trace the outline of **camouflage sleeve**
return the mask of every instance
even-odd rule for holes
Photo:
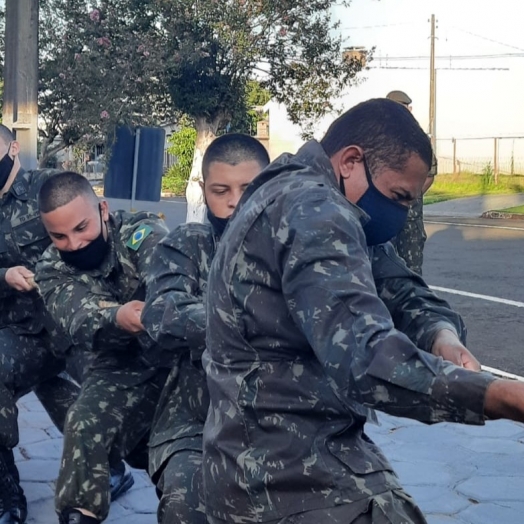
[[[209,255],[187,228],[179,227],[172,232],[157,245],[153,255],[146,287],[146,303],[142,316],[142,321],[150,336],[163,348],[175,348],[180,345],[193,351],[202,352],[205,348],[205,311],[201,287],[199,283],[200,270],[196,261]]]
[[[6,273],[8,269],[9,268],[0,268],[0,296],[4,295],[6,291],[8,291],[12,289],[7,283],[6,278]]]
[[[431,353],[433,342],[439,331],[446,329],[455,333],[464,345],[466,341],[466,328],[459,314],[453,311],[447,302],[436,296],[427,286],[423,279],[407,267],[405,263],[397,254],[391,243],[371,248],[372,271],[379,298],[384,302],[393,320],[396,329],[406,334],[416,346]]]
[[[116,313],[121,305],[110,305],[115,302],[113,297],[102,293],[94,279],[84,274],[70,274],[61,270],[64,266],[53,253],[54,249],[50,246],[36,266],[36,281],[39,287],[46,306],[53,319],[70,337],[73,344],[95,352],[110,349],[127,349],[133,335],[122,329],[116,323]]]
[[[446,420],[481,424],[484,420],[483,409],[486,389],[493,379],[489,374],[468,371],[420,350],[404,335],[395,329],[386,307],[377,295],[363,231],[352,211],[339,199],[320,190],[309,190],[293,203],[289,204],[276,232],[275,260],[280,261],[279,270],[282,275],[282,291],[293,319],[307,339],[325,373],[331,377],[335,389],[343,401],[356,406],[362,405],[384,411],[396,416],[412,417],[427,423]]]
[[[151,213],[138,213],[136,216],[136,221],[131,221],[123,226],[120,232],[120,237],[127,247],[131,262],[134,266],[139,276],[141,283],[145,284],[149,273],[154,250],[159,242],[167,235],[168,230],[163,220],[157,216]],[[133,245],[133,239],[136,234],[140,234],[141,231],[145,231],[146,235],[142,240]]]

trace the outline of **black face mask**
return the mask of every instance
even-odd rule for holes
[[[10,142],[7,153],[4,156],[0,161],[0,190],[3,189],[10,175],[14,165],[14,159],[9,156],[9,151],[11,146]]]
[[[207,217],[215,233],[220,238],[224,232],[227,225],[229,221],[229,218],[220,218],[214,215],[208,207],[207,210]]]
[[[103,232],[103,223],[101,211],[99,207],[100,213],[101,230],[99,236],[83,247],[74,251],[65,251],[59,250],[59,253],[62,259],[66,264],[71,265],[78,269],[83,271],[96,269],[101,265],[109,250],[109,245],[108,241],[104,239]]]
[[[368,184],[368,188],[356,204],[369,215],[370,219],[363,227],[368,246],[385,243],[395,237],[402,229],[406,221],[409,208],[387,197],[377,189],[372,180],[371,172],[364,157],[363,161]],[[344,179],[340,176],[340,189],[343,195],[346,196]]]

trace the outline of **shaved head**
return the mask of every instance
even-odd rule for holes
[[[83,176],[74,172],[68,171],[60,173],[49,178],[41,187],[38,198],[39,211],[44,214],[51,212],[63,206],[68,204],[76,198],[80,196],[93,203],[96,208],[99,204],[99,200],[94,191],[89,181]]]

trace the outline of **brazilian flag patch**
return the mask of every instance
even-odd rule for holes
[[[147,236],[152,232],[152,228],[148,225],[144,225],[135,230],[133,234],[129,239],[126,246],[136,251],[138,250]]]

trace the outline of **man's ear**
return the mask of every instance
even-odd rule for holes
[[[355,163],[362,162],[364,155],[363,149],[359,146],[355,145],[351,145],[342,149],[338,154],[339,158],[338,157],[339,170],[340,176],[345,179],[349,179],[350,178],[355,166]]]
[[[201,188],[203,196],[204,203],[207,205],[206,197],[205,192],[205,182],[203,181],[199,181],[199,184]]]
[[[101,215],[103,221],[106,222],[109,220],[109,208],[108,204],[106,200],[102,200],[100,203],[100,207]]]
[[[8,152],[10,156],[11,156],[14,158],[19,155],[20,151],[20,145],[18,141],[15,140],[11,142]]]

